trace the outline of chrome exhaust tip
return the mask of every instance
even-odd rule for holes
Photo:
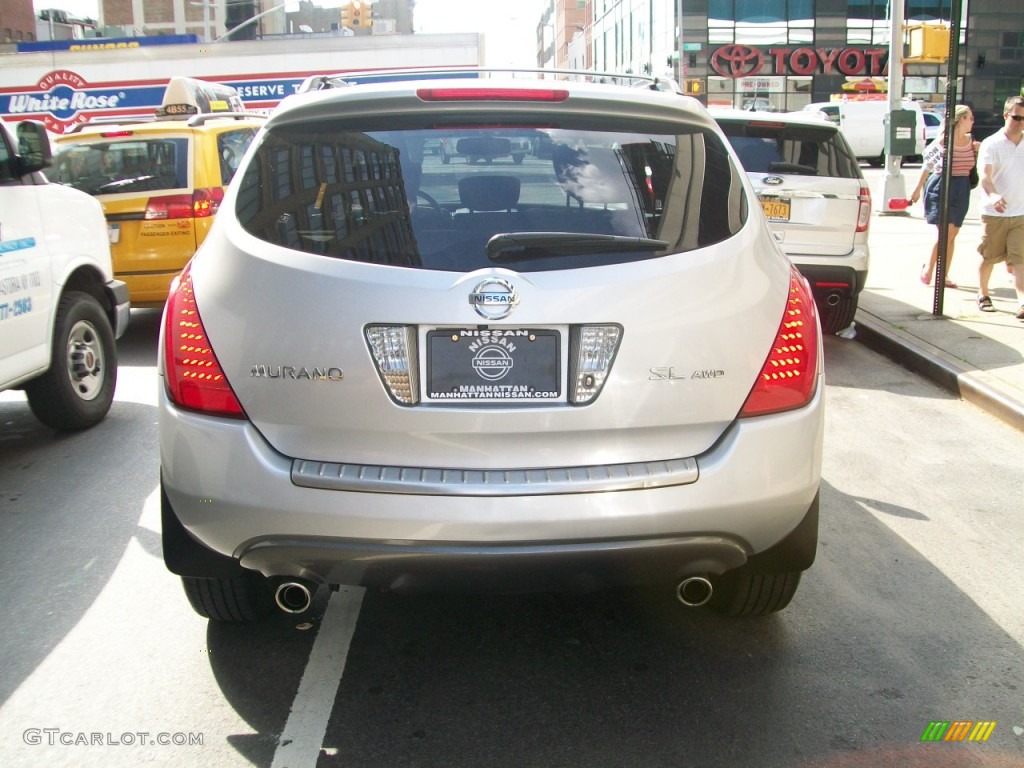
[[[286,581],[279,585],[275,592],[275,601],[278,607],[283,611],[290,614],[299,614],[308,610],[312,602],[312,594],[308,586],[300,582],[292,581]]]
[[[693,576],[681,581],[676,588],[677,599],[686,607],[700,607],[708,603],[713,593],[713,585],[708,579],[702,576]]]

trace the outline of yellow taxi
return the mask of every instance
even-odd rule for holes
[[[153,119],[134,119],[117,122],[98,121],[87,123],[56,139],[57,161],[48,177],[91,194],[103,205],[116,278],[127,283],[133,308],[163,306],[171,283],[204,240],[239,161],[265,118],[246,112],[237,91],[226,86],[188,78],[172,78]]]

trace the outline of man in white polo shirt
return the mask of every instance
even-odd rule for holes
[[[995,264],[1005,261],[1013,274],[1016,296],[1019,307],[1015,317],[1024,321],[1024,141],[1024,96],[1013,96],[1006,100],[1003,113],[1005,124],[1003,129],[993,134],[981,143],[978,161],[981,187],[985,195],[982,211],[983,235],[978,250],[982,257],[979,273],[978,305],[981,311],[994,312],[995,308],[988,293],[988,285]]]

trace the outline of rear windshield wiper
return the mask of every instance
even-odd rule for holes
[[[508,262],[544,258],[555,256],[636,251],[652,251],[667,250],[670,243],[660,240],[638,237],[569,232],[512,232],[497,234],[490,238],[486,246],[485,253],[490,260],[497,262]]]

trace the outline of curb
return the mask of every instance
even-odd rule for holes
[[[901,331],[862,309],[858,309],[856,316],[856,341],[925,377],[964,400],[978,407],[1018,430],[1024,432],[1024,404],[989,374],[964,367],[962,363],[934,346]]]

